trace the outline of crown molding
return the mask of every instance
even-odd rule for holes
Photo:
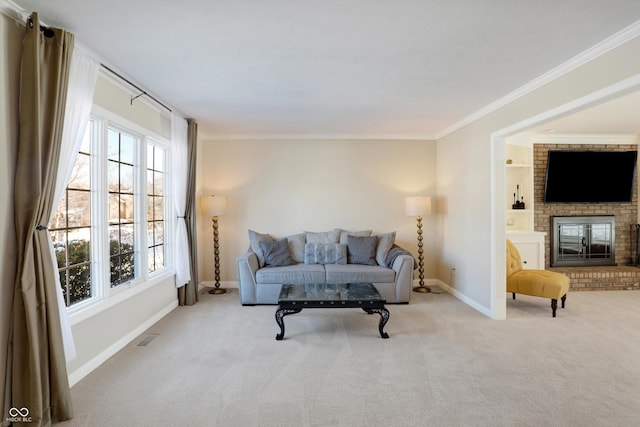
[[[559,66],[554,68],[528,83],[462,119],[451,126],[437,133],[434,137],[440,139],[485,116],[531,93],[537,89],[561,77],[587,63],[601,56],[636,37],[640,36],[640,22],[639,20],[615,34],[574,57]]]
[[[221,134],[209,134],[205,131],[201,132],[199,129],[199,140],[218,141],[300,141],[305,140],[309,141],[316,140],[375,140],[398,141],[404,140],[407,141],[435,141],[434,135],[396,134],[373,134],[369,135],[365,134],[279,134],[264,135],[244,134],[231,134],[227,135]]]

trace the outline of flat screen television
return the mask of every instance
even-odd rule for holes
[[[544,197],[544,203],[628,203],[632,201],[635,171],[637,160],[637,151],[577,151],[549,150],[548,157]]]

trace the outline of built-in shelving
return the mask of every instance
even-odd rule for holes
[[[507,160],[506,167],[506,207],[507,231],[533,231],[533,173],[532,162],[533,156],[531,143],[527,142],[525,143],[511,144],[507,142],[505,151]],[[525,203],[525,209],[514,209],[513,206],[516,201]]]

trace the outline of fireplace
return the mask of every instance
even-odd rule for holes
[[[615,216],[554,216],[551,242],[552,250],[551,267],[573,266],[592,266],[615,265]]]

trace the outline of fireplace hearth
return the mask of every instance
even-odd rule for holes
[[[552,252],[551,267],[583,266],[607,266],[616,265],[614,256],[615,252],[615,216],[553,216],[553,223],[551,245]]]

